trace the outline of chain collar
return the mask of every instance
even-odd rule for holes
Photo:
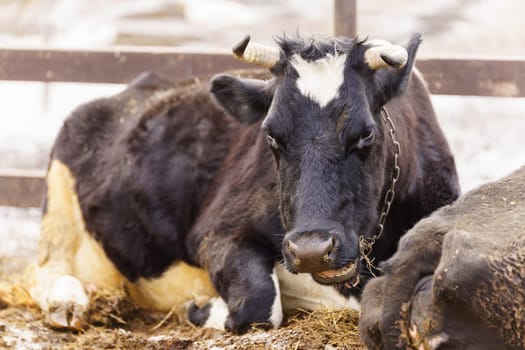
[[[382,107],[381,112],[381,116],[388,129],[394,148],[394,165],[392,171],[391,182],[390,187],[386,193],[384,198],[382,211],[380,217],[376,233],[370,237],[360,236],[359,241],[360,252],[361,258],[367,265],[368,270],[375,276],[373,270],[375,267],[373,264],[373,260],[369,256],[375,243],[382,235],[385,223],[391,208],[392,203],[395,197],[395,188],[400,176],[399,158],[400,154],[400,145],[396,138],[394,125],[392,120],[386,107]]]

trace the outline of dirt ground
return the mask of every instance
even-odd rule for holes
[[[292,315],[288,315],[284,326],[276,330],[268,330],[253,328],[246,334],[237,336],[227,332],[198,328],[190,324],[183,313],[179,312],[160,313],[142,309],[133,304],[124,292],[120,295],[90,295],[91,305],[88,314],[89,325],[83,333],[76,333],[54,330],[45,326],[41,312],[29,302],[25,305],[12,306],[8,305],[10,298],[15,297],[19,300],[24,300],[25,291],[18,289],[2,295],[0,284],[0,349],[151,349],[231,349],[280,349],[366,349],[359,341],[357,322],[359,313],[350,310],[309,312],[299,311]]]
[[[104,324],[99,321],[94,321],[85,332],[76,334],[51,330],[45,327],[38,312],[22,308],[9,308],[0,311],[0,349],[171,349],[175,350],[182,349],[311,349],[366,349],[359,343],[356,326],[357,315],[349,312],[321,312],[313,314],[302,313],[289,320],[287,325],[277,330],[266,331],[254,329],[241,337],[220,331],[197,329],[186,323],[171,319],[165,322],[158,328],[152,329],[162,321],[164,315],[141,310],[135,310],[123,318],[115,316],[108,319],[108,323]],[[3,321],[8,318],[9,322]]]

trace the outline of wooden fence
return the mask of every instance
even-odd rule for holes
[[[112,50],[93,50],[9,49],[0,49],[0,80],[15,81],[102,83],[127,83],[143,71],[150,70],[177,80],[184,79],[197,75],[208,75],[230,69],[248,68],[249,66],[233,58],[229,52],[199,52],[165,48],[160,49],[148,48],[120,48]],[[417,66],[426,78],[432,94],[512,97],[525,97],[525,60],[490,59],[433,58],[431,59],[418,59]],[[0,169],[0,205],[27,207],[39,206],[44,188],[44,170],[26,171]],[[334,34],[339,35],[356,36],[357,16],[356,0],[334,0]]]

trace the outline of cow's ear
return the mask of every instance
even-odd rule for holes
[[[233,117],[242,123],[249,124],[264,118],[270,106],[273,95],[268,82],[254,79],[244,79],[225,74],[221,74],[214,77],[211,82],[210,92],[214,96],[215,102]]]
[[[405,46],[408,56],[406,63],[402,68],[394,68],[390,67],[377,70],[372,76],[374,86],[372,90],[374,91],[373,104],[378,109],[384,105],[393,98],[402,95],[406,89],[408,85],[414,64],[417,50],[422,40],[421,38],[421,34],[417,33],[411,37],[409,42]]]

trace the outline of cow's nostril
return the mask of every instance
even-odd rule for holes
[[[333,237],[331,237],[329,241],[328,240],[329,244],[326,246],[324,254],[322,258],[322,260],[326,263],[330,263],[332,259],[331,258],[330,256],[333,250],[335,243],[335,238]]]
[[[318,243],[318,247],[319,251],[323,257],[329,257],[328,256],[331,252],[334,246],[335,240],[332,236],[330,239]]]
[[[293,243],[292,241],[288,241],[288,248],[291,254],[295,257],[297,256],[299,252],[299,248],[297,244]]]
[[[297,267],[298,266],[301,264],[300,258],[298,257],[299,251],[299,246],[291,241],[288,241],[288,250],[292,256],[293,260],[293,266]]]

